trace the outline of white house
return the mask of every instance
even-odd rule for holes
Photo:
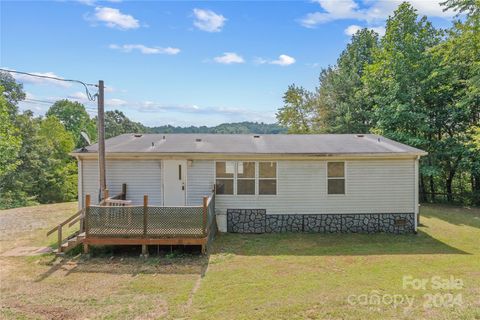
[[[418,173],[419,157],[427,154],[423,151],[373,134],[274,135],[234,134],[230,135],[212,134],[123,134],[106,141],[106,165],[107,185],[111,195],[120,192],[123,182],[128,185],[127,198],[135,204],[142,204],[143,195],[148,195],[149,203],[156,206],[177,207],[201,205],[202,197],[209,195],[216,185],[215,210],[219,231],[226,232],[257,233],[270,232],[379,232],[404,233],[416,231],[418,208]],[[97,144],[73,152],[78,161],[78,173],[79,204],[83,207],[86,194],[91,194],[93,205],[98,199],[99,186]]]

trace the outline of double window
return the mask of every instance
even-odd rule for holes
[[[235,194],[240,195],[276,195],[277,191],[277,162],[238,161],[216,161],[216,194],[222,194],[231,195]]]
[[[345,162],[327,162],[327,191],[329,195],[333,195],[338,194],[342,195],[345,194]]]

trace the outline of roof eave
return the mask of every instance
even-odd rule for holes
[[[185,158],[191,157],[196,158],[217,158],[221,159],[226,157],[230,158],[235,157],[247,157],[270,158],[336,158],[340,157],[349,158],[408,158],[425,156],[429,153],[422,151],[420,152],[405,152],[401,153],[397,152],[389,153],[218,153],[184,152],[167,153],[163,152],[106,152],[106,158],[163,158],[167,157],[170,158],[174,157]],[[79,158],[98,158],[97,152],[73,152],[69,155]]]

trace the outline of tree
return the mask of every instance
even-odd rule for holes
[[[3,87],[3,91],[2,95],[5,97],[6,103],[7,111],[13,121],[13,119],[18,111],[17,103],[20,101],[25,99],[26,95],[23,89],[23,85],[16,82],[14,78],[12,77],[10,73],[0,71],[0,86]]]
[[[470,176],[471,188],[472,192],[477,195],[476,203],[480,205],[480,150],[475,147],[475,140],[480,124],[480,8],[479,2],[451,0],[446,2],[449,8],[453,8],[462,12],[467,12],[467,18],[462,21],[457,21],[449,31],[447,39],[432,49],[432,56],[436,58],[438,69],[431,77],[438,83],[438,96],[442,97],[444,107],[439,117],[438,141],[437,146],[439,150],[439,159],[445,168],[446,191],[451,201],[453,190],[453,183],[456,174],[466,172]]]
[[[289,128],[289,132],[296,133],[318,132],[335,133],[367,133],[372,125],[371,114],[371,104],[363,94],[363,86],[362,77],[366,66],[372,62],[374,52],[378,45],[378,34],[365,28],[356,33],[338,59],[335,66],[322,69],[319,78],[319,85],[315,93],[309,92],[303,88],[294,85],[290,86],[284,96],[284,107],[279,110],[277,117],[279,123]]]
[[[84,107],[81,103],[64,99],[56,102],[50,107],[46,114],[47,117],[56,116],[65,127],[73,136],[75,140],[75,145],[77,148],[86,145],[80,133],[82,132],[86,132],[92,141],[95,141],[97,134],[95,121],[91,119]]]
[[[67,154],[74,149],[75,145],[74,139],[71,133],[67,131],[59,119],[54,116],[50,116],[40,121],[38,130],[39,144],[49,155],[43,159],[43,174],[38,177],[38,195],[37,199],[42,203],[48,203],[75,200],[77,183],[77,169],[74,159]]]
[[[2,86],[0,86],[0,177],[13,172],[20,163],[19,157],[18,159],[21,146],[21,139],[18,130],[13,122],[9,113],[10,109],[7,101],[3,94],[4,90]]]
[[[164,126],[147,128],[148,132],[157,133],[221,133],[219,134],[228,133],[247,133],[270,134],[286,133],[286,128],[281,126],[277,124],[270,124],[246,121],[243,122],[235,123],[223,123],[219,125],[212,127],[202,126],[176,127],[169,125]]]
[[[385,34],[380,43],[380,48],[374,52],[373,62],[366,67],[363,79],[365,97],[372,103],[374,124],[372,131],[409,145],[423,149],[429,152],[429,157],[422,158],[421,175],[421,187],[424,192],[426,184],[423,177],[428,177],[432,192],[434,192],[434,178],[440,171],[436,151],[438,146],[431,142],[435,140],[439,124],[438,116],[444,108],[442,98],[438,94],[438,81],[431,78],[439,64],[431,54],[429,50],[440,42],[441,33],[434,29],[426,17],[419,18],[414,8],[409,3],[402,3],[387,21]]]
[[[441,3],[441,5],[445,6],[445,10],[452,9],[460,14],[462,13],[466,13],[468,18],[475,16],[479,17],[480,13],[480,0],[447,0]]]
[[[335,67],[322,71],[320,78],[320,85],[318,89],[318,93],[322,118],[321,131],[337,133],[367,133],[372,125],[372,110],[370,102],[363,94],[363,88],[362,77],[366,66],[372,63],[373,59],[373,52],[378,48],[378,35],[373,31],[366,29],[361,29],[352,38],[346,49],[342,52]]]
[[[311,133],[316,126],[315,123],[317,118],[316,113],[316,99],[315,94],[301,87],[296,86],[291,84],[283,97],[284,102],[284,106],[280,108],[276,115],[279,124],[288,128],[288,133]]]
[[[105,136],[107,139],[121,134],[128,133],[147,133],[147,128],[142,124],[137,122],[133,122],[120,111],[115,110],[113,111],[109,111],[105,112]]]

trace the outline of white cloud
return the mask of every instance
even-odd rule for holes
[[[109,45],[110,49],[123,51],[124,52],[132,52],[133,50],[137,50],[141,53],[144,54],[161,54],[174,55],[178,54],[181,50],[179,48],[167,47],[148,47],[144,45],[140,44],[126,44],[122,45],[113,44]]]
[[[363,6],[360,7],[359,2],[354,0],[315,0],[320,6],[322,11],[309,13],[299,20],[300,24],[308,28],[313,28],[320,24],[326,23],[331,21],[348,19],[352,19],[360,21],[364,21],[368,23],[384,21],[404,0],[370,0],[362,2]],[[430,17],[437,17],[448,18],[453,17],[455,13],[451,11],[444,12],[443,8],[440,4],[441,0],[410,0],[411,5],[418,10],[419,15],[426,15]]]
[[[97,0],[78,0],[76,1],[84,5],[91,6],[95,5],[96,1]]]
[[[261,57],[256,57],[254,60],[254,64],[264,64],[268,63],[268,60],[265,59]]]
[[[84,103],[87,103],[91,102],[89,101],[87,96],[85,92],[83,92],[77,91],[79,92],[75,92],[69,95],[68,94],[68,99],[69,99]]]
[[[275,118],[273,113],[258,112],[243,108],[221,107],[205,107],[194,104],[184,105],[176,105],[162,104],[151,101],[145,101],[138,103],[129,103],[129,107],[143,113],[148,113],[157,114],[162,111],[166,113],[170,112],[184,114],[194,114],[199,116],[215,116],[226,117],[231,121],[239,121],[246,120],[253,121],[274,122]],[[162,114],[162,119],[165,117]]]
[[[363,27],[356,25],[351,25],[345,29],[344,32],[346,35],[351,36],[352,36],[357,33],[357,31],[361,30]],[[376,32],[377,33],[381,36],[383,36],[385,33],[385,27],[381,26],[376,26],[378,27],[367,27],[368,29]]]
[[[97,109],[97,103],[98,102],[89,100],[85,92],[79,91],[72,93],[67,96],[67,99],[70,100],[78,102],[84,105],[88,113],[94,115]],[[54,101],[65,99],[65,97],[52,97],[50,98],[53,102]]]
[[[88,6],[92,6],[96,5],[98,1],[96,0],[76,0],[80,3]],[[104,0],[102,1],[113,3],[119,3],[123,1],[121,0]]]
[[[94,16],[91,20],[105,23],[106,27],[115,28],[122,30],[135,29],[140,27],[139,21],[131,15],[125,14],[118,9],[107,7],[96,7],[95,10]]]
[[[71,86],[71,83],[57,80],[53,79],[37,77],[21,74],[13,73],[12,71],[11,75],[19,82],[27,84],[38,85],[50,85],[64,87],[66,88]],[[63,79],[63,78],[59,76],[52,72],[28,72],[35,75],[53,77]],[[14,71],[14,69],[2,68]]]
[[[221,56],[215,57],[214,60],[215,62],[223,64],[230,64],[239,63],[243,63],[245,62],[242,56],[239,55],[233,52],[226,52]]]
[[[111,98],[113,99],[107,99],[105,102],[106,106],[113,107],[119,107],[123,106],[127,104],[127,101],[121,99],[115,98]]]
[[[385,27],[383,26],[380,26],[376,27],[369,27],[367,28],[374,31],[381,36],[384,36],[386,31]]]
[[[192,10],[195,17],[194,26],[203,31],[210,32],[220,32],[224,25],[227,19],[222,15],[216,13],[210,10],[198,9],[196,8]]]
[[[345,29],[344,32],[346,35],[351,36],[358,32],[358,31],[362,29],[360,26],[356,25],[351,25]]]
[[[255,58],[254,63],[257,64],[271,64],[283,66],[287,66],[295,63],[296,59],[290,56],[283,54],[281,54],[277,59],[273,60],[269,60],[259,57]]]
[[[67,98],[70,100],[73,100],[82,103],[82,104],[96,106],[96,102],[94,101],[90,101],[87,96],[85,92],[79,91],[69,94]],[[107,107],[116,108],[127,105],[128,103],[127,101],[117,98],[110,98],[112,99],[107,99],[105,100],[105,104]],[[58,100],[62,98],[57,98],[54,100]]]
[[[270,64],[274,64],[282,66],[287,66],[295,63],[296,62],[295,58],[292,57],[284,54],[281,54],[277,59],[269,62]]]

